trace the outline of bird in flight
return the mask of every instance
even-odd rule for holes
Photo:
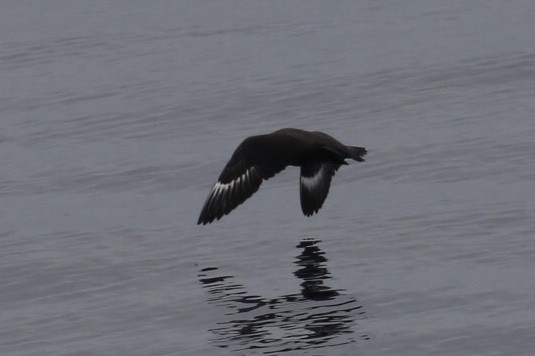
[[[322,206],[328,194],[332,177],[341,165],[347,165],[346,159],[352,159],[362,163],[367,152],[364,147],[346,146],[334,138],[322,132],[314,131],[308,131],[292,128],[284,128],[268,134],[247,137],[237,148],[221,173],[217,181],[210,192],[198,219],[197,224],[207,224],[228,214],[258,190],[262,182],[272,177],[288,166],[300,166],[300,200],[303,213],[307,216],[317,213]]]

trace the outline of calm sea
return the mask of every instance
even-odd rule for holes
[[[5,355],[409,355],[535,355],[535,21],[535,4],[532,0],[410,1],[149,1],[1,1],[0,7],[0,354]],[[342,167],[334,179],[329,197],[319,214],[305,219],[299,207],[298,169],[292,167],[263,184],[258,193],[224,219],[206,227],[195,223],[210,188],[237,145],[248,135],[266,133],[286,126],[325,131],[347,144],[367,147],[367,162]]]

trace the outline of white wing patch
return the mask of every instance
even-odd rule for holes
[[[306,189],[310,191],[315,189],[322,181],[324,179],[325,169],[324,165],[321,165],[321,167],[315,175],[311,177],[306,177],[301,175],[300,179],[302,184]]]
[[[239,186],[242,184],[247,184],[247,183],[249,179],[251,170],[255,167],[251,167],[244,173],[239,177],[228,183],[225,183],[217,182],[214,186],[212,190],[212,195],[215,196],[226,193],[228,191],[234,189],[235,186]]]

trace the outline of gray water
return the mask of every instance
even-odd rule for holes
[[[279,354],[340,355],[533,355],[535,346],[535,1],[421,1],[116,1],[1,1],[0,7],[0,355],[221,355]],[[248,135],[271,132],[284,126],[325,131],[347,144],[365,146],[369,152],[366,162],[342,167],[334,178],[329,197],[318,215],[305,219],[299,207],[298,169],[290,168],[263,184],[253,197],[222,220],[207,226],[196,226],[197,216],[213,183],[236,146]]]

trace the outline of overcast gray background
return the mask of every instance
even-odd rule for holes
[[[411,1],[1,1],[0,6],[0,351],[1,355],[204,355],[268,353],[350,355],[532,355],[535,351],[535,3],[531,0]],[[293,167],[265,183],[257,194],[221,221],[204,227],[194,225],[207,194],[235,147],[248,135],[270,132],[283,127],[324,130],[348,144],[368,147],[367,162],[342,167],[334,179],[328,199],[318,215],[305,219],[299,208],[298,170]],[[317,275],[311,279],[339,295],[320,301],[301,295],[300,255],[307,240],[318,248]]]

